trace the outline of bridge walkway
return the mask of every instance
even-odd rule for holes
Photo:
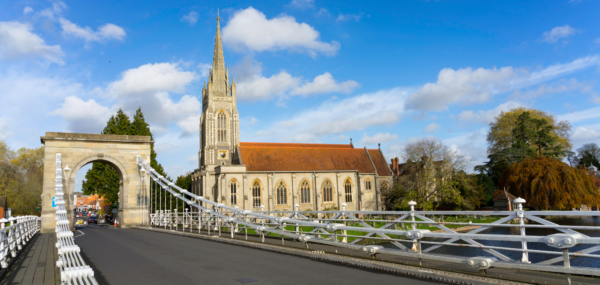
[[[0,285],[11,285],[15,284],[28,285],[51,285],[60,284],[60,274],[59,270],[55,265],[58,258],[58,253],[55,246],[56,240],[54,233],[39,233],[26,245],[26,249],[16,258],[0,280]]]

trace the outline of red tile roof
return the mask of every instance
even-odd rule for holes
[[[329,144],[308,144],[286,143],[251,143],[241,142],[239,147],[242,164],[246,165],[248,171],[339,171],[343,170],[356,171],[360,173],[375,173],[366,151],[362,149],[353,148],[351,145]],[[376,166],[380,163],[386,161],[378,150],[369,152],[373,161]],[[382,170],[377,169],[380,176],[391,176],[384,163]]]
[[[368,151],[371,158],[379,176],[393,176],[390,172],[387,164],[385,158],[379,149],[369,149]]]
[[[291,143],[272,143],[250,142],[240,142],[240,147],[266,147],[271,148],[275,147],[296,148],[340,148],[353,149],[352,145],[348,144],[313,144]]]

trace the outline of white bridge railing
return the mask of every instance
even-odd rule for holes
[[[414,211],[415,202],[410,202],[411,211],[345,211],[345,204],[340,211],[297,211],[281,211],[270,212],[242,210],[209,200],[180,188],[160,175],[138,156],[141,178],[148,174],[152,182],[148,191],[152,199],[166,199],[147,204],[148,219],[142,219],[141,224],[170,229],[190,231],[229,232],[232,238],[237,234],[259,234],[263,241],[265,236],[273,235],[292,238],[301,242],[321,244],[364,251],[366,255],[386,254],[423,260],[432,260],[463,264],[485,273],[488,268],[501,268],[564,273],[570,281],[571,274],[600,277],[600,268],[594,267],[571,266],[571,258],[590,258],[600,263],[600,255],[592,253],[600,251],[600,237],[591,237],[576,230],[600,231],[600,226],[558,225],[539,216],[577,216],[581,217],[600,216],[600,211],[523,211],[523,205],[526,201],[520,197],[513,202],[518,204],[517,211],[495,211],[491,212],[469,211]],[[457,247],[479,249],[482,256],[462,256],[458,254],[441,254],[432,252],[440,247]],[[491,216],[499,219],[489,223],[444,222],[442,217],[467,216]],[[159,209],[173,209],[173,201],[166,201],[167,194],[175,198],[176,210],[180,200],[194,210],[181,212]],[[536,235],[526,235],[527,229],[535,230],[544,229],[552,234]],[[377,242],[388,241],[388,248],[381,245],[358,245],[366,241]],[[461,226],[473,226],[470,231],[461,233],[452,229]],[[498,228],[514,229],[501,233],[493,233]],[[530,254],[544,257],[531,261]],[[534,244],[536,249],[529,249],[527,244]],[[418,229],[426,226],[431,229]]]
[[[56,211],[56,226],[55,230],[57,241],[56,245],[59,257],[55,265],[60,268],[60,272],[61,284],[74,284],[99,285],[94,277],[94,272],[84,261],[80,254],[80,248],[76,245],[73,237],[73,233],[70,229],[70,225],[71,221],[67,218],[67,212],[65,205],[62,180],[62,169],[61,154],[57,152],[56,157],[55,195]]]
[[[40,218],[36,216],[20,216],[16,217],[12,217],[8,219],[4,218],[0,219],[0,265],[2,269],[6,269],[14,258],[22,251],[24,247],[40,229]],[[10,222],[10,225],[5,225]]]

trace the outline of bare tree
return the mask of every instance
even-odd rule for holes
[[[469,162],[466,158],[455,150],[445,145],[438,138],[423,138],[407,144],[401,154],[402,158],[407,162],[404,165],[404,170],[398,182],[407,190],[413,192],[414,195],[408,195],[417,200],[419,206],[424,209],[432,208],[434,202],[452,201],[455,197],[460,197],[460,193],[452,184],[452,176],[457,173],[464,171]]]

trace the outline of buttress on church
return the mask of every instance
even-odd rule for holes
[[[192,192],[207,199],[245,210],[284,211],[293,211],[298,203],[300,211],[312,210],[323,211],[342,208],[342,204],[346,204],[346,211],[361,210],[370,211],[383,209],[382,198],[390,189],[392,184],[392,172],[380,149],[355,148],[352,142],[348,144],[259,143],[255,142],[239,142],[239,114],[237,110],[236,87],[233,77],[229,86],[229,73],[224,60],[219,19],[218,17],[213,61],[208,80],[202,91],[202,112],[200,120],[200,136],[199,167],[192,174]]]

